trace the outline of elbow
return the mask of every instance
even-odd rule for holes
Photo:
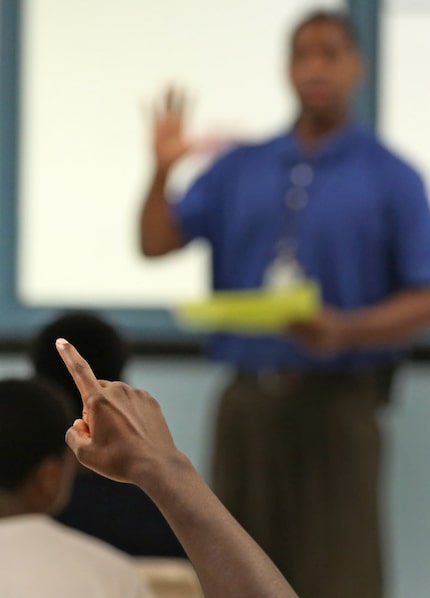
[[[141,255],[148,258],[155,257],[161,254],[160,247],[160,235],[154,235],[150,228],[146,226],[141,225],[138,235],[139,250]]]
[[[143,237],[140,241],[140,253],[145,257],[151,258],[159,256],[165,253],[162,248],[157,245],[159,244],[149,241]]]
[[[148,258],[163,256],[180,247],[182,245],[174,239],[165,239],[156,236],[155,239],[152,235],[140,238],[140,251],[142,255]]]
[[[178,230],[175,227],[171,226],[166,228],[157,227],[154,231],[146,227],[145,229],[140,231],[139,239],[140,251],[142,255],[149,258],[162,256],[182,247],[185,244]]]

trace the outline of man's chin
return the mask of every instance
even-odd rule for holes
[[[302,110],[308,114],[316,117],[320,116],[321,117],[327,116],[328,117],[332,115],[336,112],[336,105],[331,101],[324,100],[320,99],[322,100],[317,100],[302,102]]]

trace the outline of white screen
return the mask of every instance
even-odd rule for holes
[[[415,1],[409,5],[401,0],[392,0],[385,3],[385,9],[383,13],[381,37],[379,119],[381,132],[385,139],[420,171],[430,190],[430,114],[429,110],[430,94],[428,63],[430,56],[430,3],[419,2]]]
[[[137,238],[137,217],[143,189],[148,186],[151,169],[149,116],[142,118],[141,101],[148,109],[156,93],[172,80],[187,88],[196,102],[189,123],[191,133],[221,131],[253,137],[268,134],[286,124],[294,115],[294,99],[284,91],[285,38],[287,27],[312,8],[341,7],[343,2],[332,0],[327,2],[271,0],[219,0],[215,2],[160,0],[29,0],[24,3],[24,39],[22,67],[18,293],[27,304],[142,306],[167,306],[185,297],[199,297],[208,291],[210,281],[208,253],[202,244],[193,244],[183,253],[152,261],[139,256]],[[183,187],[202,164],[188,160],[175,174],[177,188]]]

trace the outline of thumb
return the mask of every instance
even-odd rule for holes
[[[83,451],[81,450],[89,447],[91,443],[91,439],[90,432],[88,426],[85,421],[81,419],[77,419],[69,429],[67,430],[65,438],[66,442],[71,449],[79,460],[79,454]]]

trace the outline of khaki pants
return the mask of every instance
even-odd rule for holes
[[[217,494],[231,512],[271,557],[288,579],[301,598],[382,598],[382,584],[378,492],[380,453],[380,436],[375,417],[378,407],[387,401],[392,371],[363,370],[355,372],[293,374],[237,375],[224,392],[219,409],[214,464],[214,487]]]

